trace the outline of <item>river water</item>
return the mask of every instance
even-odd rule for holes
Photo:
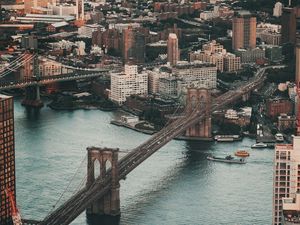
[[[240,142],[228,143],[172,141],[152,156],[129,175],[125,181],[121,181],[121,209],[122,213],[120,222],[111,224],[134,225],[186,224],[225,225],[262,225],[271,224],[272,204],[272,172],[273,150],[250,150],[250,146],[254,141],[247,138]],[[16,160],[17,186],[17,200],[23,218],[30,219],[41,219],[47,215],[55,205],[59,205],[85,182],[86,162],[86,147],[95,146],[118,147],[122,149],[131,149],[146,140],[150,136],[108,123],[119,114],[115,112],[103,112],[95,110],[54,111],[44,106],[39,113],[25,111],[17,98],[15,106]],[[211,154],[221,156],[232,153],[238,149],[249,149],[251,155],[246,165],[231,165],[207,161],[206,157]],[[71,224],[78,225],[87,225],[85,212]],[[106,223],[99,221],[91,225]],[[63,192],[61,200],[57,202]]]

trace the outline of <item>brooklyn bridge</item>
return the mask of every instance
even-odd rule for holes
[[[127,155],[118,160],[118,155],[119,149],[114,149],[94,147],[89,147],[87,150],[88,157],[87,174],[87,179],[86,186],[75,194],[69,199],[40,222],[41,225],[64,225],[69,224],[86,209],[89,214],[120,215],[120,201],[119,192],[120,186],[119,181],[126,178],[127,175],[163,146],[169,142],[174,138],[184,133],[189,129],[202,123],[213,111],[221,109],[227,105],[234,103],[247,96],[254,90],[260,88],[266,79],[265,74],[266,67],[258,70],[256,76],[235,90],[231,90],[216,98],[211,101],[207,94],[207,90],[189,88],[187,95],[187,103],[185,111],[181,117],[166,126],[148,140],[130,151]],[[100,164],[101,173],[96,179],[94,176],[94,164],[97,159]],[[108,160],[111,164],[111,168],[106,171],[105,166]]]

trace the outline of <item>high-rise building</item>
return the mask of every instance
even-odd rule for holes
[[[289,198],[296,193],[300,191],[300,136],[295,136],[293,139],[293,144],[277,144],[275,148],[274,170],[273,183],[273,225],[283,225],[282,220],[282,212],[283,198]]]
[[[232,29],[232,47],[234,50],[241,49],[255,48],[256,46],[256,17],[253,17],[249,11],[239,11],[235,13],[232,24],[233,28]]]
[[[14,117],[13,113],[14,109],[13,102],[13,98],[5,95],[0,95],[0,132],[0,193],[0,224],[11,224],[11,218],[12,214],[11,207],[8,197],[5,192],[5,190],[9,190],[15,198],[15,186],[16,188],[15,179],[15,155],[14,132]]]
[[[123,30],[122,37],[122,44],[123,60],[125,64],[128,63],[139,64],[144,63],[145,59],[145,47],[146,43],[145,39],[145,35],[142,33],[137,29],[133,29],[132,27],[128,27],[128,28]]]
[[[176,64],[179,59],[179,55],[178,40],[177,35],[174,33],[170,33],[168,38],[167,45],[167,54],[168,62],[172,65],[176,65]]]
[[[124,103],[126,101],[126,97],[128,97],[132,95],[147,95],[148,93],[148,75],[146,72],[138,73],[137,65],[125,65],[124,72],[118,73],[112,73],[111,76],[111,88],[110,99],[120,105]]]
[[[77,12],[77,19],[84,20],[84,0],[76,0]]]
[[[276,2],[278,3],[275,3],[273,10],[273,16],[276,17],[280,17],[282,15],[282,11],[283,5],[281,2]]]
[[[300,6],[299,6],[292,8],[288,7],[284,7],[282,12],[281,23],[282,43],[282,44],[289,43],[295,44],[296,42],[296,32],[297,22],[297,18],[300,17]]]
[[[297,124],[297,135],[300,135],[300,97],[299,93],[300,89],[300,28],[299,29],[296,33],[296,45],[295,49],[296,57],[296,63],[295,61],[296,68],[295,80],[297,91],[296,102],[296,106]]]

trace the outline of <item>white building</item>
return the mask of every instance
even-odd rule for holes
[[[39,58],[39,72],[40,76],[52,76],[59,75],[65,73],[67,73],[67,69],[63,68],[61,63],[55,61],[47,58]]]
[[[149,93],[153,94],[158,93],[159,93],[159,79],[163,78],[167,78],[171,76],[171,74],[166,72],[162,72],[158,70],[160,69],[155,69],[152,71],[147,71],[148,75],[148,81]]]
[[[293,144],[277,144],[275,148],[275,154],[273,176],[273,225],[282,225],[282,218],[283,200],[291,197],[295,194],[300,191],[300,136],[295,136],[293,139]]]
[[[75,42],[75,44],[77,47],[77,55],[81,56],[86,55],[85,50],[86,45],[85,42],[81,41],[77,41],[79,42]]]
[[[215,89],[217,85],[217,67],[214,65],[197,61],[193,62],[181,61],[179,61],[176,66],[173,67],[173,73],[176,77],[185,81],[191,80],[196,81],[204,88],[213,89]]]
[[[93,32],[98,30],[99,28],[101,31],[105,31],[104,27],[100,25],[96,24],[87,24],[83,26],[82,25],[79,29],[78,27],[78,34],[83,37],[92,38],[92,34]]]
[[[231,53],[229,53],[224,49],[223,45],[219,44],[214,40],[204,45],[203,44],[202,50],[197,50],[199,51],[192,52],[189,54],[191,62],[196,61],[200,61],[210,63],[216,65],[217,69],[221,72],[225,71],[228,72],[233,72],[241,69],[241,67],[240,58]]]
[[[281,2],[277,2],[274,6],[273,11],[273,16],[276,17],[280,17],[282,15],[282,11],[283,5]]]
[[[147,95],[148,93],[148,74],[144,72],[140,73],[138,73],[137,66],[135,65],[125,65],[124,72],[118,73],[111,73],[111,84],[110,99],[120,105],[124,103],[126,101],[126,97],[128,97],[131,95]]]
[[[257,32],[257,38],[260,38],[262,42],[264,42],[267,44],[276,45],[280,45],[281,41],[281,25],[266,23],[261,23],[257,25],[256,34]]]
[[[51,46],[51,48],[55,50],[64,49],[70,50],[75,44],[76,43],[66,40],[62,39],[64,40],[58,41],[60,42],[49,43],[49,46]]]
[[[140,24],[138,23],[110,23],[109,25],[109,29],[116,29],[121,33],[123,29],[128,29],[129,27],[134,28],[132,29],[139,28],[140,26]]]
[[[201,12],[200,15],[200,19],[205,20],[210,20],[214,18],[215,18],[214,12],[212,11],[203,11],[205,12]]]
[[[55,15],[64,16],[70,15],[77,16],[77,9],[76,5],[70,4],[68,4],[64,3],[66,4],[54,5],[56,6],[51,6],[53,11],[54,16]]]

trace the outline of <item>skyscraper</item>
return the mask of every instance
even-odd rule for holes
[[[145,35],[137,29],[133,29],[132,27],[128,27],[127,29],[123,29],[122,38],[122,50],[123,60],[126,65],[126,63],[130,63],[137,64],[144,63],[145,59],[145,46],[146,44]]]
[[[296,193],[300,191],[300,136],[295,136],[293,139],[293,144],[277,144],[275,148],[274,170],[273,183],[273,225],[281,225],[283,224],[281,220],[282,212],[282,198],[287,198],[291,197]]]
[[[13,109],[14,111],[13,102],[13,98],[4,95],[0,95],[0,208],[0,224],[9,224],[11,221],[11,206],[8,198],[6,195],[5,190],[8,189],[12,194],[15,198],[15,155],[14,132],[14,120]]]
[[[179,59],[179,55],[178,40],[177,35],[174,33],[170,33],[168,38],[167,45],[167,56],[168,62],[172,65],[176,65],[176,64]]]
[[[277,2],[274,6],[273,11],[273,16],[278,17],[280,17],[282,15],[282,11],[283,5],[281,2]]]
[[[296,111],[295,113],[297,117],[297,135],[300,136],[300,21],[297,20],[296,25],[297,23],[296,32],[296,39],[295,48],[296,58],[295,67],[296,65],[295,74],[295,81],[297,89],[296,106]]]
[[[256,17],[253,17],[250,12],[246,11],[239,11],[235,13],[232,24],[232,47],[234,50],[241,49],[255,48],[256,46]]]
[[[285,7],[284,7],[282,11],[281,24],[281,29],[282,37],[281,35],[282,41],[281,39],[282,44],[289,43],[295,44],[296,40],[297,18],[300,17],[300,7],[298,6],[293,8]]]
[[[84,20],[84,0],[76,0],[77,12],[77,19]]]

